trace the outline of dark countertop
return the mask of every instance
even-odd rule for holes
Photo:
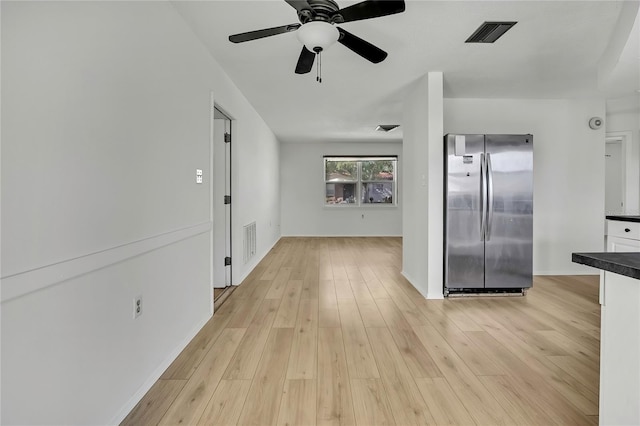
[[[602,252],[598,253],[572,253],[572,262],[581,264],[637,279],[640,279],[640,252]]]
[[[640,222],[640,216],[626,215],[609,215],[605,217],[608,220],[613,220],[631,222]]]

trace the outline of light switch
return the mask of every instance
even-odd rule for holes
[[[203,182],[203,173],[201,169],[197,169],[196,172],[196,183],[198,184],[202,184]]]

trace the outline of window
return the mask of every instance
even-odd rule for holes
[[[396,205],[396,189],[397,157],[324,157],[325,193],[325,205],[349,205],[353,206],[372,205]]]

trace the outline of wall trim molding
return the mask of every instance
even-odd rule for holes
[[[209,221],[193,225],[136,241],[52,264],[4,277],[0,281],[1,303],[5,302],[48,287],[59,284],[75,277],[89,273],[143,254],[210,231],[212,227],[212,222]]]

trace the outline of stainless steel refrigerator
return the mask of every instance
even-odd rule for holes
[[[533,135],[465,135],[447,134],[444,139],[445,146],[444,213],[444,295],[472,293],[502,293],[525,292],[532,284],[533,181]]]

